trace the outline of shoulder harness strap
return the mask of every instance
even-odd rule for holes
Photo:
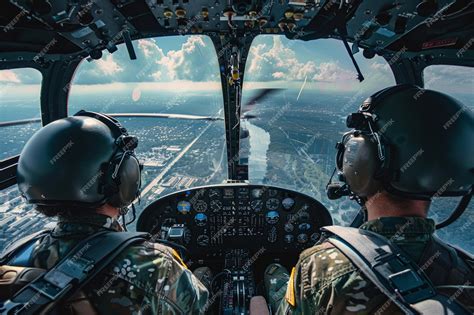
[[[382,236],[370,231],[347,227],[335,226],[322,227],[322,231],[329,232],[328,241],[336,247],[350,259],[352,263],[360,269],[362,273],[402,310],[407,314],[470,314],[465,308],[454,301],[449,302],[447,297],[437,293],[430,280],[424,273],[398,246]]]
[[[11,261],[18,257],[22,252],[27,251],[32,251],[32,245],[43,237],[51,232],[51,230],[41,230],[17,241],[16,241],[4,249],[0,256],[0,264],[11,264]]]
[[[6,301],[0,309],[0,313],[5,314],[31,314],[50,311],[61,299],[66,299],[77,291],[102,270],[127,247],[133,243],[145,241],[147,233],[129,232],[120,232],[102,231],[91,236],[82,241],[77,245],[55,266],[25,286],[10,300]]]

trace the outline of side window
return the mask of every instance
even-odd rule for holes
[[[461,101],[465,107],[466,112],[474,110],[474,68],[470,67],[446,65],[435,65],[426,68],[424,71],[424,82],[426,88],[436,90],[447,94]],[[460,218],[450,225],[437,231],[438,236],[447,242],[461,247],[470,252],[474,252],[474,243],[472,243],[474,222],[474,204],[472,200],[466,211]],[[440,222],[446,219],[456,206],[461,198],[443,198],[434,198],[431,206],[430,215],[436,222]],[[473,158],[466,156],[466,158]]]
[[[472,67],[445,65],[433,65],[424,69],[424,82],[425,88],[440,91],[458,99],[459,100],[472,110],[474,107],[474,68]]]
[[[42,76],[38,70],[30,68],[20,68],[22,69],[0,70],[0,161],[19,154],[27,141],[41,127],[40,100],[40,92]],[[17,186],[15,185],[0,191],[0,252],[7,246],[18,239],[31,234],[43,228],[50,220],[32,211],[32,205],[26,204],[20,196]]]
[[[40,128],[40,92],[42,75],[38,70],[30,68],[20,68],[22,69],[0,70],[0,161],[20,153],[27,140],[32,136],[34,132]]]

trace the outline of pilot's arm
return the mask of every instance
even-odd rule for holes
[[[172,249],[159,243],[145,242],[146,243],[129,248],[115,260],[111,275],[113,280],[117,277],[123,281],[110,281],[109,285],[102,286],[100,299],[107,303],[111,303],[111,308],[106,311],[111,314],[127,314],[134,312],[145,314],[169,314],[173,315],[190,314],[207,314],[209,293],[206,288],[186,266],[177,253]]]
[[[168,314],[207,314],[210,307],[208,300],[209,294],[207,289],[186,266],[177,253],[173,251],[173,258],[169,267],[168,275],[164,283],[160,283],[161,279],[157,279],[157,290],[158,298],[161,298],[167,302],[162,304],[164,309],[159,313]]]

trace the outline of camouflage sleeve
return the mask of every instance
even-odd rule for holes
[[[292,271],[285,296],[278,309],[277,314],[392,314],[397,311],[391,307],[394,305],[385,305],[385,309],[381,309],[387,299],[380,292],[357,271],[355,266],[338,250],[329,243],[322,243],[303,252],[296,266]]]
[[[172,309],[178,309],[183,314],[206,314],[208,307],[208,300],[209,294],[206,288],[187,267],[176,252],[172,250],[173,259],[171,261],[169,272],[169,276],[161,291],[162,293],[162,298],[169,302],[165,305],[170,309],[164,309],[163,313],[167,314],[172,312]]]
[[[111,273],[112,277],[109,285],[102,286],[100,290],[102,301],[106,301],[110,306],[103,310],[107,313],[124,314],[134,313],[147,314],[205,314],[208,298],[208,291],[186,266],[177,253],[169,247],[155,243],[146,242],[142,245],[130,247],[115,260]]]

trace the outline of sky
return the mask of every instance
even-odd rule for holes
[[[119,46],[119,50],[112,54],[105,52],[101,60],[83,61],[76,72],[72,87],[72,93],[78,94],[83,93],[110,92],[140,88],[154,90],[158,88],[166,90],[191,91],[214,89],[220,90],[219,71],[216,53],[210,39],[205,36],[178,36],[163,38],[138,40],[133,42],[137,53],[137,60],[130,60],[124,45]],[[393,76],[386,61],[378,56],[370,60],[365,59],[360,51],[355,56],[366,79],[362,84],[358,82],[354,68],[341,41],[329,39],[308,42],[292,41],[277,35],[264,35],[257,37],[252,45],[246,66],[244,90],[256,87],[290,87],[298,88],[306,81],[305,88],[323,91],[362,92],[369,94],[395,83]],[[442,66],[433,66],[425,69],[425,81],[428,87],[456,93],[473,93],[474,87],[473,68]],[[5,98],[25,93],[35,93],[39,89],[29,86],[39,84],[41,80],[40,73],[32,69],[0,70],[0,97]]]

